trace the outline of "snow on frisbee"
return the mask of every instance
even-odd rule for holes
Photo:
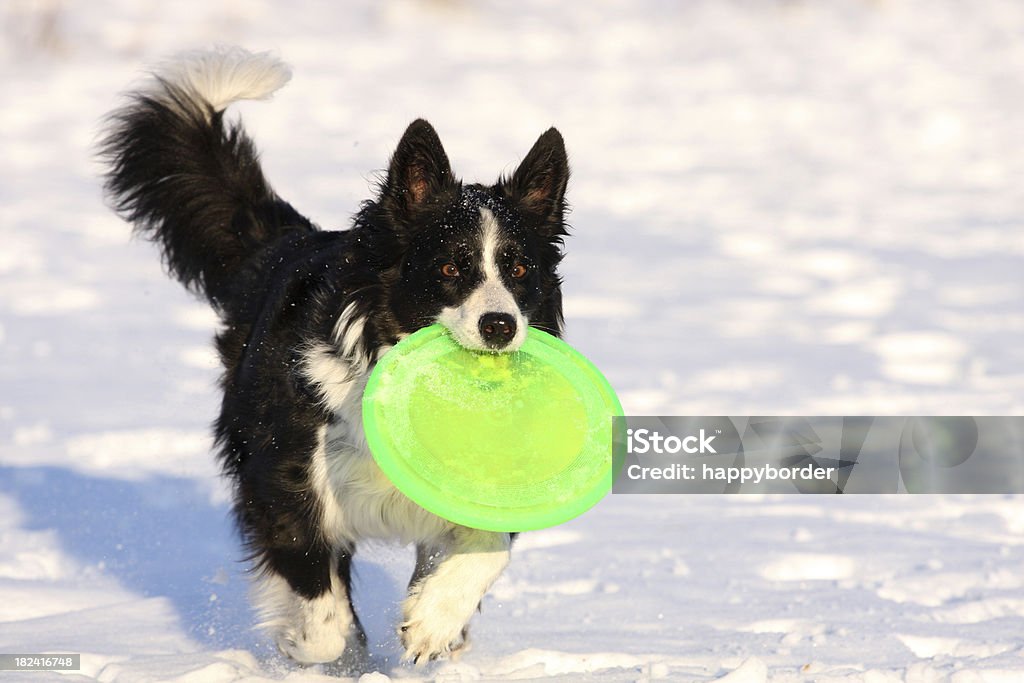
[[[503,353],[472,351],[458,345],[441,325],[432,325],[408,336],[382,357],[370,376],[363,398],[363,420],[368,444],[378,466],[401,492],[430,512],[466,527],[505,532],[524,531],[554,526],[578,516],[596,504],[612,487],[612,417],[623,413],[612,387],[592,363],[562,340],[530,327],[526,339],[518,351]]]

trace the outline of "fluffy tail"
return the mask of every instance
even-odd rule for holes
[[[291,78],[288,67],[267,53],[255,54],[237,48],[187,54],[155,71],[151,85],[130,94],[128,103],[111,114],[106,134],[100,144],[100,156],[107,164],[105,189],[115,210],[134,225],[137,232],[158,243],[170,271],[189,288],[203,293],[218,309],[229,292],[232,277],[253,254],[289,230],[314,230],[311,223],[273,193],[261,171],[256,150],[238,122],[225,128],[222,111],[234,100],[267,98]]]

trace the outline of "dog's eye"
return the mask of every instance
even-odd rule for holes
[[[460,272],[457,266],[453,263],[449,262],[441,266],[440,271],[443,276],[450,278],[454,278],[459,276]]]
[[[516,279],[521,279],[527,274],[528,270],[527,266],[523,264],[519,263],[514,266],[511,271],[511,276]]]

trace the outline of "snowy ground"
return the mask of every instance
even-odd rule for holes
[[[1024,6],[1012,0],[779,2],[414,2],[186,2],[10,0],[0,10],[0,352],[0,652],[82,652],[82,676],[106,681],[318,679],[318,672],[291,669],[251,630],[244,574],[206,436],[217,402],[210,313],[163,276],[153,247],[134,241],[102,204],[90,149],[101,116],[144,64],[185,47],[220,42],[278,51],[295,69],[295,79],[273,102],[240,106],[277,190],[324,226],[344,226],[409,120],[424,115],[439,129],[458,173],[485,181],[512,167],[547,126],[558,125],[571,148],[574,233],[565,265],[570,340],[604,369],[632,414],[1021,414],[1024,409],[1024,194]],[[460,662],[414,671],[397,666],[393,605],[411,565],[407,550],[381,546],[359,562],[357,586],[380,670],[366,680],[562,678],[763,681],[1024,681],[1024,500],[999,497],[754,497],[611,496],[585,517],[526,537],[474,626],[475,646]]]

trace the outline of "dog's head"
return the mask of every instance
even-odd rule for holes
[[[492,185],[463,185],[452,173],[449,160],[434,129],[427,121],[417,120],[405,132],[392,158],[377,203],[377,217],[394,240],[395,258],[387,274],[388,304],[401,332],[407,333],[436,322],[442,323],[462,346],[475,350],[512,351],[521,346],[530,325],[558,335],[562,322],[560,281],[557,270],[564,235],[565,192],[569,170],[562,136],[553,128],[542,134],[515,172]]]

